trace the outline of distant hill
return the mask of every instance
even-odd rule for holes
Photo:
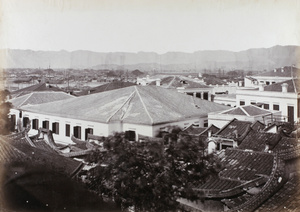
[[[230,70],[234,69],[255,70],[268,70],[284,66],[288,66],[294,64],[299,67],[300,50],[300,46],[275,46],[270,48],[261,48],[253,49],[237,52],[216,50],[212,51],[197,51],[193,53],[173,52],[168,52],[164,54],[159,54],[152,52],[143,52],[133,53],[119,52],[105,53],[79,50],[71,52],[65,51],[43,51],[21,50],[8,49],[6,52],[7,56],[7,66],[3,68],[45,68],[51,65],[51,68],[71,68],[82,69],[86,68],[99,69],[124,69],[133,70],[137,69],[143,71],[181,71],[185,70],[200,71],[206,69],[221,69]]]

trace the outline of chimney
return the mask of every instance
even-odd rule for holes
[[[264,91],[264,85],[263,84],[259,84],[259,91]]]
[[[156,79],[156,86],[160,86],[161,84],[160,85],[161,81],[160,79]]]
[[[210,139],[209,138],[208,144],[208,148],[207,151],[208,149],[208,154],[211,154],[215,152],[217,147],[217,146],[214,140]]]
[[[208,138],[210,138],[212,133],[210,129],[208,132]]]
[[[287,93],[288,88],[288,84],[287,83],[284,83],[280,86],[282,86],[282,91],[283,93]]]

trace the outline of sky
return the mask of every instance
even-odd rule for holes
[[[163,53],[172,51],[191,52],[202,50],[221,50],[240,51],[252,48],[267,48],[277,45],[300,45],[300,0],[180,0],[20,0],[0,0],[0,13],[1,17],[0,28],[0,48],[43,50],[57,51],[62,50],[72,51],[79,50],[87,50],[101,52],[137,52],[141,51]]]

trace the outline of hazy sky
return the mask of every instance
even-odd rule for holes
[[[1,24],[0,28],[1,40],[1,48],[44,50],[66,50],[71,51],[80,49],[103,52],[124,51],[132,52],[145,51],[151,51],[162,53],[169,51],[176,51],[193,52],[199,50],[228,50],[239,51],[251,48],[270,47],[276,45],[300,45],[300,0],[242,0],[238,1],[226,0],[128,0],[84,0],[80,1],[72,0],[65,1],[59,0],[1,0]]]

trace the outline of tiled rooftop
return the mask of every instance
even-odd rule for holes
[[[243,134],[252,124],[251,122],[246,121],[242,121],[235,119],[234,119],[231,121],[217,132],[215,135],[223,137],[232,137],[235,130],[236,130],[239,136]]]
[[[247,181],[252,180],[256,178],[260,175],[264,175],[269,176],[272,170],[274,157],[272,154],[266,153],[247,151],[237,149],[233,149],[227,148],[225,151],[225,157],[220,161],[227,167],[219,173],[219,177],[224,179],[228,179],[242,181]]]
[[[300,189],[300,183],[299,176],[293,176],[283,187],[264,203],[257,209],[256,208],[255,212],[262,212],[269,211],[276,212],[289,211],[293,211],[295,212],[300,210],[300,192],[299,187]]]
[[[279,134],[263,132],[258,132],[254,130],[251,130],[244,139],[241,143],[238,148],[241,149],[248,149],[256,151],[264,151],[265,148],[267,144],[270,146],[270,150],[271,150],[281,141],[281,137]]]
[[[264,91],[281,92],[282,92],[282,84],[286,83],[287,85],[288,83],[288,89],[286,90],[290,93],[299,93],[300,89],[300,79],[292,79],[283,82],[277,83],[272,84],[264,87]]]

